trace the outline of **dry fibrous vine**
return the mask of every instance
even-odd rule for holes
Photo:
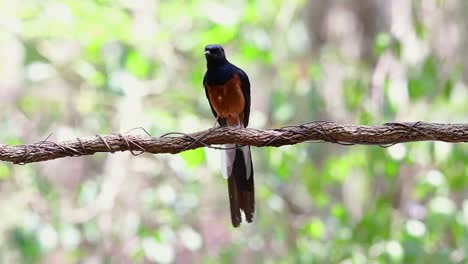
[[[54,142],[46,139],[36,143],[12,146],[0,144],[0,160],[11,162],[15,164],[24,164],[62,158],[89,155],[99,152],[110,152],[129,151],[134,155],[145,153],[157,154],[162,153],[176,153],[201,147],[223,148],[217,145],[228,144],[248,145],[260,147],[277,147],[305,142],[327,142],[348,145],[362,144],[367,145],[378,145],[382,147],[387,147],[395,144],[416,141],[440,141],[454,143],[468,143],[468,124],[449,124],[418,122],[396,122],[370,126],[362,125],[339,124],[334,122],[320,121],[315,121],[310,123],[294,126],[290,126],[274,129],[261,129],[226,127],[218,127],[190,134],[173,132],[157,137],[152,136],[147,133],[141,135],[125,134],[120,133],[77,138],[73,140],[62,142]]]

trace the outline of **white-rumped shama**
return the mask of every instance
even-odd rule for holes
[[[223,47],[219,45],[207,45],[204,52],[207,63],[207,70],[204,76],[203,84],[205,89],[206,96],[210,104],[211,109],[216,119],[220,126],[230,126],[247,127],[249,120],[251,96],[250,95],[250,84],[248,76],[243,70],[232,64],[226,58]],[[228,186],[232,225],[237,228],[242,221],[241,210],[244,212],[247,222],[252,222],[254,215],[255,208],[254,193],[254,176],[250,148],[249,146],[238,146],[234,144],[227,144],[224,151],[225,173],[228,179]]]

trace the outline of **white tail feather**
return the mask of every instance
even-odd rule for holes
[[[231,175],[235,158],[236,151],[235,144],[225,144],[223,147],[228,149],[222,151],[222,159],[221,157],[222,163],[222,168],[223,177],[226,179]]]
[[[246,170],[247,179],[249,179],[251,176],[251,161],[250,146],[244,146],[240,148],[243,153]]]

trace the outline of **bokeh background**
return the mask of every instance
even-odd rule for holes
[[[210,128],[214,121],[202,87],[205,64],[203,49],[206,44],[217,43],[224,45],[229,59],[249,74],[252,86],[251,128],[273,128],[316,120],[328,120],[346,123],[373,124],[395,121],[468,122],[468,92],[466,74],[468,62],[468,2],[463,0],[289,0],[227,1],[79,0],[0,0],[0,141],[6,145],[39,142],[52,133],[50,140],[58,141],[145,127],[154,137],[172,131],[189,133]],[[468,263],[468,149],[467,145],[432,142],[418,142],[398,145],[386,149],[375,146],[339,146],[331,144],[303,144],[278,148],[253,148],[256,185],[257,212],[255,222],[237,229],[231,228],[226,182],[220,175],[220,152],[208,149],[199,149],[175,155],[143,155],[134,157],[128,153],[102,154],[77,158],[68,158],[22,166],[0,162],[0,263],[11,263],[363,263]]]

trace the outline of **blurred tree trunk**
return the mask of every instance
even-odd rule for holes
[[[389,12],[391,1],[367,0],[357,0],[343,1],[333,0],[329,1],[313,0],[309,0],[306,10],[306,22],[311,40],[312,53],[316,55],[322,46],[330,41],[327,36],[329,32],[330,26],[326,24],[334,19],[327,17],[333,14],[333,10],[340,9],[352,11],[352,18],[356,26],[354,29],[355,38],[360,42],[360,57],[370,64],[374,63],[376,59],[373,54],[373,46],[375,37],[377,33],[388,29]]]

